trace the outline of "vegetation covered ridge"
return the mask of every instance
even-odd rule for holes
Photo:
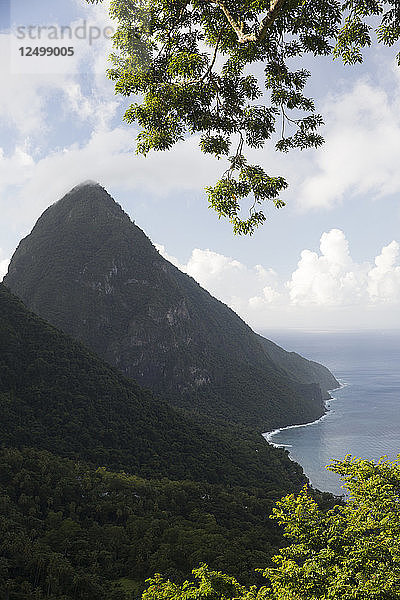
[[[62,456],[87,461],[116,470],[124,470],[146,477],[166,477],[290,491],[301,486],[305,479],[300,467],[289,460],[284,451],[271,448],[257,432],[245,427],[189,415],[164,403],[94,355],[83,346],[27,310],[23,303],[0,283],[0,434],[3,445],[18,447],[28,446],[50,451]]]
[[[204,565],[193,571],[194,581],[185,581],[182,585],[165,580],[158,574],[148,581],[148,587],[142,596],[142,600],[340,600],[395,600],[400,598],[400,454],[395,462],[383,457],[377,464],[370,460],[354,459],[349,455],[343,460],[334,460],[328,468],[342,477],[349,494],[347,502],[328,509],[321,509],[305,487],[299,495],[290,494],[277,502],[273,517],[284,529],[284,535],[292,542],[273,557],[274,566],[262,569],[266,582],[263,586],[244,586],[230,575],[215,571]]]
[[[217,569],[228,571],[247,584],[262,582],[253,567],[263,568],[282,543],[281,531],[267,517],[280,493],[261,489],[257,491],[200,482],[146,479],[125,473],[117,473],[60,457],[46,451],[29,448],[2,448],[0,452],[0,594],[10,600],[98,600],[105,597],[114,600],[130,600],[138,597],[145,586],[144,581],[156,570],[181,583],[201,561],[207,562]]]
[[[149,239],[100,185],[91,183],[78,186],[44,212],[29,235],[21,241],[11,261],[5,283],[32,311],[81,342],[121,371],[172,404],[201,416],[221,419],[265,431],[278,427],[313,421],[323,414],[326,390],[336,387],[337,382],[327,369],[284,350],[255,334],[241,318],[159,254]]]

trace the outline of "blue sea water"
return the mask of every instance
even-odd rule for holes
[[[341,488],[342,483],[337,475],[326,470],[325,466],[333,459],[342,459],[347,455],[376,460],[383,456],[393,459],[400,453],[400,331],[367,332],[269,333],[264,334],[287,350],[295,351],[328,367],[344,387],[331,393],[333,399],[328,402],[329,411],[320,421],[303,427],[288,428],[281,430],[270,438],[271,443],[282,445],[288,449],[290,458],[301,464],[314,487],[337,494],[344,494],[346,490]]]

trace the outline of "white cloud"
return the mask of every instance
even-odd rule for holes
[[[3,74],[3,86],[0,98],[0,121],[12,130],[11,148],[0,150],[0,190],[3,215],[14,224],[18,223],[19,231],[25,231],[46,207],[82,180],[93,179],[108,187],[138,190],[164,197],[172,191],[198,191],[220,174],[221,166],[211,157],[203,156],[198,147],[198,136],[177,145],[168,153],[153,153],[146,158],[134,154],[136,129],[121,125],[111,130],[111,122],[122,102],[114,93],[113,85],[105,76],[106,62],[110,44],[110,40],[100,40],[88,53],[89,76],[83,80],[78,73],[33,73],[24,77],[9,69],[10,36],[4,34],[0,39],[0,68]],[[108,16],[108,2],[94,6],[75,0],[88,24],[103,29],[111,22]],[[82,122],[87,126],[75,143],[60,147],[69,122],[79,126]],[[48,141],[57,133],[58,146],[48,146]],[[102,64],[95,68],[94,63]]]
[[[88,121],[96,128],[103,128],[115,115],[118,107],[122,101],[114,96],[114,84],[106,78],[105,72],[112,43],[104,33],[107,26],[115,27],[108,15],[109,1],[99,5],[90,5],[79,0],[78,5],[82,15],[81,19],[62,25],[68,25],[73,32],[84,22],[88,33],[91,27],[101,32],[100,37],[90,45],[88,39],[73,38],[74,57],[20,57],[19,47],[25,43],[14,34],[0,35],[0,70],[2,74],[2,91],[0,97],[0,121],[15,130],[14,138],[18,143],[30,134],[42,137],[60,123],[60,114]],[[45,47],[60,46],[60,40],[51,38],[50,27],[56,27],[59,32],[59,25],[47,23],[41,27],[40,33],[35,31],[32,35],[40,35],[40,44]],[[48,100],[57,97],[58,108],[53,108],[54,114],[49,115]],[[84,94],[82,87],[83,80],[90,90]],[[85,74],[84,81],[81,74]]]
[[[8,267],[10,260],[9,258],[4,259],[3,257],[2,259],[2,251],[0,247],[0,282],[6,274],[8,269]]]
[[[45,107],[48,91],[54,84],[47,76],[39,76],[35,77],[29,76],[23,77],[10,71],[10,36],[4,34],[0,36],[0,70],[2,74],[2,89],[0,97],[0,113],[2,121],[16,128],[21,135],[27,135],[45,128],[46,122],[45,111]]]
[[[303,250],[297,270],[293,272],[291,279],[287,284],[289,291],[290,299],[293,304],[331,306],[341,306],[358,303],[365,294],[365,266],[353,263],[349,250],[348,243],[343,232],[337,229],[333,229],[328,233],[322,233],[320,245],[321,256],[309,250]]]
[[[34,161],[32,157],[29,153],[29,149],[25,146],[17,146],[13,154],[8,157],[5,155],[4,151],[0,146],[0,191],[11,185],[18,185],[23,183],[32,175],[32,168],[34,165]]]
[[[375,302],[382,302],[395,303],[400,301],[400,266],[396,266],[399,256],[399,243],[393,240],[391,243],[383,248],[381,254],[375,258],[375,267],[370,270],[368,274],[368,292],[371,299]]]
[[[234,259],[207,249],[203,250],[197,248],[193,250],[189,259],[185,264],[180,263],[175,257],[168,255],[163,245],[155,245],[160,253],[168,260],[174,264],[181,270],[191,276],[203,287],[216,297],[238,310],[243,307],[245,303],[250,302],[253,306],[262,303],[271,303],[279,297],[279,292],[275,289],[278,285],[277,274],[271,269],[265,269],[261,264],[249,267]]]
[[[177,258],[169,256],[164,246],[157,246],[161,254],[195,279],[213,295],[227,304],[256,329],[297,326],[301,324],[305,328],[322,327],[372,327],[387,326],[396,322],[396,312],[400,307],[400,268],[398,264],[400,245],[394,241],[384,247],[375,260],[375,267],[369,263],[356,263],[351,256],[347,239],[341,230],[333,229],[321,235],[319,253],[304,249],[297,267],[288,281],[284,281],[273,270],[260,265],[249,267],[234,259],[209,250],[194,249],[186,263],[181,263]],[[387,312],[388,303],[394,312]]]
[[[37,218],[43,210],[81,181],[89,179],[98,181],[107,188],[116,188],[149,192],[163,198],[173,191],[185,192],[201,190],[209,181],[211,168],[218,172],[221,167],[211,158],[203,157],[197,146],[199,140],[195,138],[177,144],[169,153],[154,153],[146,157],[134,155],[134,131],[121,127],[110,130],[105,128],[94,131],[88,142],[81,144],[77,143],[58,151],[53,151],[43,158],[35,161],[26,148],[18,149],[9,157],[0,154],[0,179],[0,189],[5,195],[6,186],[18,186],[12,193],[13,203],[6,202],[3,210],[11,222],[18,221],[26,228]]]
[[[400,113],[399,109],[400,85],[395,86],[390,97],[385,90],[365,80],[357,82],[349,92],[331,96],[322,109],[327,126],[324,135],[327,143],[318,151],[312,154],[314,165],[308,169],[312,174],[307,177],[301,187],[298,203],[302,209],[321,208],[330,208],[339,203],[346,197],[362,194],[377,198],[390,194],[400,192],[400,171],[398,167],[398,158],[400,154]]]
[[[85,95],[80,84],[71,78],[70,80],[66,80],[62,86],[62,90],[65,96],[67,103],[66,110],[71,112],[81,121],[87,121],[92,124],[94,130],[105,130],[117,111],[120,102],[115,100],[113,95],[110,99],[109,97],[100,95],[96,92],[90,96]]]

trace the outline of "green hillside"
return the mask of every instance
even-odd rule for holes
[[[308,360],[295,352],[290,352],[286,351],[276,344],[260,335],[255,335],[261,344],[269,359],[273,361],[287,376],[305,384],[313,383],[318,381],[322,389],[325,393],[325,397],[329,398],[328,390],[332,390],[339,387],[339,383],[328,369],[322,365],[314,361]]]
[[[273,495],[260,491],[257,495],[240,489],[227,490],[220,486],[204,483],[148,480],[133,476],[94,469],[83,463],[76,463],[43,451],[4,449],[0,451],[0,500],[1,504],[0,571],[0,597],[4,599],[4,592],[8,588],[11,600],[42,598],[73,600],[109,598],[124,600],[133,596],[123,594],[121,589],[140,589],[147,577],[159,570],[178,581],[188,576],[200,561],[207,561],[219,569],[227,569],[248,582],[257,581],[256,567],[263,568],[282,541],[280,532],[267,517],[273,503]]]
[[[290,489],[299,486],[304,479],[300,467],[287,459],[286,452],[269,447],[259,434],[243,427],[229,425],[205,419],[200,420],[168,406],[92,354],[84,347],[28,311],[22,303],[0,283],[0,434],[2,445],[18,447],[30,446],[118,470],[125,470],[146,477],[165,477],[251,486],[263,486],[267,488]]]
[[[160,255],[146,236],[102,187],[96,184],[85,184],[76,187],[41,216],[30,235],[21,242],[10,263],[9,272],[4,281],[32,310],[65,332],[84,343],[108,362],[173,404],[199,414],[248,425],[264,431],[281,426],[312,421],[324,413],[323,398],[326,392],[326,377],[316,369],[308,370],[307,377],[298,379],[296,373],[287,373],[287,360],[282,367],[265,350],[260,339],[232,310],[214,298],[191,278],[181,272]]]
[[[274,501],[286,492],[299,490],[305,480],[300,467],[290,461],[284,451],[270,447],[260,435],[242,426],[222,424],[209,418],[198,419],[168,406],[92,354],[84,347],[27,310],[21,301],[0,284],[0,570],[0,597],[11,600],[96,600],[103,598],[130,600],[143,588],[145,578],[159,570],[176,581],[182,581],[201,561],[235,575],[247,583],[258,582],[254,568],[264,568],[271,556],[283,542],[281,534],[268,517]]]

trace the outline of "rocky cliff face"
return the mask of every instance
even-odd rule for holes
[[[318,382],[323,393],[324,399],[329,399],[330,395],[328,391],[338,388],[340,384],[328,369],[322,365],[314,361],[308,360],[295,352],[288,352],[273,342],[257,334],[255,334],[260,343],[270,360],[272,360],[279,369],[289,377],[305,384],[309,383]]]
[[[175,480],[185,479],[248,487],[260,486],[266,489],[296,490],[306,481],[301,468],[288,459],[284,451],[267,445],[259,434],[247,428],[195,417],[154,398],[152,394],[121,374],[83,346],[27,310],[23,303],[0,283],[0,436],[2,447],[19,448],[34,448],[49,451],[58,455],[152,478],[168,477]]]
[[[23,239],[13,257],[4,283],[35,312],[56,326],[84,343],[106,360],[142,385],[149,387],[176,405],[198,412],[256,426],[262,429],[316,419],[324,411],[320,383],[326,391],[326,380],[317,369],[308,369],[306,377],[279,364],[278,354],[271,356],[263,343],[235,313],[204,290],[192,279],[161,257],[148,238],[99,184],[88,183],[77,187],[41,215],[30,235]]]

